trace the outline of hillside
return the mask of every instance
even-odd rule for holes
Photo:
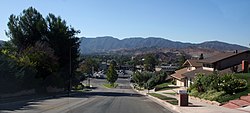
[[[239,45],[216,41],[210,41],[197,44],[179,42],[168,40],[167,39],[151,37],[147,38],[139,38],[141,37],[135,38],[128,38],[120,40],[109,36],[104,36],[106,37],[87,38],[83,37],[82,39],[81,37],[81,52],[84,54],[99,53],[116,51],[123,50],[127,50],[145,48],[158,48],[177,49],[192,48],[209,49],[219,51],[223,51],[242,50],[246,50],[247,48],[248,47],[241,46]]]

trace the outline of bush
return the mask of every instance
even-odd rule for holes
[[[233,99],[238,98],[242,95],[245,94],[248,85],[246,80],[244,79],[240,79],[235,76],[231,74],[223,75],[218,75],[212,74],[214,75],[203,76],[205,75],[199,75],[195,77],[194,84],[187,90],[190,91],[190,95],[197,97],[202,98],[213,101],[224,102]]]
[[[171,82],[173,85],[176,85],[176,80],[173,79]]]
[[[220,102],[220,103],[224,102],[228,102],[226,101],[235,99],[235,97],[229,94],[224,94],[226,95],[220,96],[218,97],[216,101]]]
[[[247,81],[243,79],[238,79],[232,75],[230,74],[228,74],[221,77],[221,83],[219,83],[220,89],[218,89],[224,91],[228,94],[231,94],[236,93],[242,91],[244,91],[247,87]]]
[[[191,90],[189,94],[189,95],[197,97],[199,97],[200,94],[197,89],[195,89],[195,88]]]
[[[133,74],[132,79],[136,84],[138,84],[139,87],[144,87],[146,89],[151,89],[155,88],[156,85],[160,84],[165,82],[165,80],[167,77],[168,76],[167,73],[162,73],[164,72],[159,73],[147,72],[142,72],[142,73],[137,71]]]
[[[219,76],[221,75],[212,74],[214,75],[209,75],[205,76],[200,74],[201,75],[196,76],[195,80],[193,85],[191,85],[190,89],[196,88],[198,92],[206,92],[212,90],[220,91],[224,91],[228,94],[231,94],[236,93],[242,91],[244,91],[247,87],[247,81],[243,79],[239,79],[230,74]]]
[[[222,91],[219,92],[215,90],[210,90],[204,93],[199,96],[201,98],[205,98],[203,99],[214,101],[218,99],[218,97],[220,97],[224,95],[225,93],[226,92]]]
[[[76,90],[81,90],[85,87],[84,86],[80,84],[81,85],[74,86],[73,89]]]
[[[18,91],[34,89],[38,87],[39,85],[39,81],[35,76],[37,72],[32,66],[26,65],[21,65],[15,60],[5,55],[3,55],[0,51],[0,91],[1,89],[0,94],[11,93],[20,92]]]

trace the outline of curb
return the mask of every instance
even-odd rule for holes
[[[162,100],[147,94],[143,92],[139,91],[135,89],[134,88],[132,84],[129,85],[131,86],[133,90],[142,95],[147,96],[145,97],[151,100],[165,108],[174,112],[176,112],[181,113],[180,109],[179,111],[180,107],[176,106]]]
[[[157,103],[166,108],[170,108],[172,110],[176,112],[181,113],[181,111],[179,109],[181,108],[179,106],[173,105],[163,100],[157,98],[150,95],[148,95],[148,98]]]

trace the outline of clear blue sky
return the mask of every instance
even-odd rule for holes
[[[90,37],[105,36],[112,36],[121,39],[131,37],[160,37],[176,41],[196,43],[207,41],[215,40],[247,46],[249,47],[250,39],[250,0],[7,0],[1,1],[0,8],[0,40],[9,40],[5,35],[5,30],[8,30],[7,25],[8,19],[11,14],[19,15],[23,9],[26,9],[31,6],[37,9],[45,17],[48,13],[52,13],[61,17],[66,20],[68,25],[80,30],[81,32],[78,36]]]

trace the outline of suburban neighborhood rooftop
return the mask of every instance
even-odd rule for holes
[[[246,53],[250,53],[250,50],[245,50],[247,51],[235,52],[223,52],[216,55],[210,57],[206,59],[201,60],[198,62],[203,63],[207,63],[211,64],[222,60],[225,59],[235,56],[241,54]]]

